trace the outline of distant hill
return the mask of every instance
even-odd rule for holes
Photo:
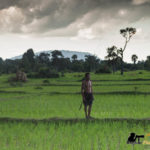
[[[93,55],[91,53],[87,52],[72,51],[66,50],[58,50],[61,51],[64,57],[67,58],[73,59],[71,58],[72,56],[72,55],[76,54],[78,58],[76,59],[81,60],[81,59],[85,60],[85,55]],[[51,57],[51,52],[54,50],[49,50],[45,51],[35,52],[36,57],[37,56],[41,54],[40,53],[44,52],[45,53],[49,53]],[[13,60],[17,59],[21,59],[23,55],[19,55],[11,58],[9,58]]]

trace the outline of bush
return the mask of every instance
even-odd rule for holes
[[[32,73],[28,73],[27,76],[29,78],[38,78],[38,74],[35,72],[30,72]]]
[[[59,73],[57,71],[53,70],[51,70],[47,67],[42,67],[44,68],[40,68],[38,72],[33,72],[28,74],[27,77],[32,78],[58,78],[59,77]]]
[[[49,68],[45,67],[41,68],[40,69],[38,72],[38,76],[44,78],[58,78],[59,76],[58,72],[54,70],[50,70]]]
[[[106,65],[101,66],[98,70],[96,70],[95,74],[102,73],[111,73],[111,69]]]
[[[143,74],[142,70],[141,72],[140,70],[139,74]]]
[[[44,85],[45,84],[49,84],[50,83],[49,80],[43,80]]]

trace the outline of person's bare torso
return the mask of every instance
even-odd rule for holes
[[[84,80],[83,83],[84,92],[88,93],[92,93],[92,84],[91,80]]]

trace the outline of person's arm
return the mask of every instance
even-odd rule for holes
[[[82,81],[81,90],[81,92],[83,100],[85,100],[84,93],[84,81]]]

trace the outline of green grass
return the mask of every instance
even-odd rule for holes
[[[46,95],[35,96],[37,95],[25,95],[12,97],[2,98],[1,99],[0,104],[1,102],[0,109],[0,117],[26,118],[50,118],[54,117],[67,118],[84,118],[84,114],[83,109],[79,111],[79,107],[81,102],[81,96],[79,95],[50,95],[44,94]],[[118,95],[94,95],[95,99],[93,103],[93,106],[92,115],[97,118],[149,118],[150,116],[150,100],[149,102],[150,96],[138,95],[137,96],[133,95],[124,95],[126,96]]]
[[[46,79],[29,79],[27,83],[19,84],[15,86],[10,85],[5,81],[12,75],[4,75],[0,76],[0,80],[2,84],[0,86],[0,116],[3,117],[37,118],[60,117],[66,117],[64,118],[73,117],[84,117],[83,111],[78,111],[78,108],[81,102],[81,95],[74,94],[80,92],[81,81],[79,82],[84,74],[82,73],[68,73],[64,75],[66,76],[56,79],[47,79],[50,83],[48,86],[44,85],[42,81]],[[95,95],[95,99],[92,112],[94,116],[98,118],[113,117],[131,117],[136,118],[149,117],[149,96],[143,95],[135,95],[139,92],[143,92],[147,93],[150,92],[150,81],[129,81],[129,79],[149,79],[150,73],[142,70],[143,74],[138,73],[142,71],[136,71],[134,72],[128,72],[122,77],[118,72],[114,75],[109,75],[103,74],[99,75],[91,74],[91,80],[98,80],[93,82],[93,87],[94,93],[98,93],[102,94],[107,93],[110,95]],[[118,95],[119,91],[122,94],[126,92],[133,95]],[[112,92],[115,94],[111,95],[111,93]],[[25,92],[26,94],[20,93]],[[36,89],[39,87],[40,89]],[[101,81],[106,80],[108,81]]]
[[[150,117],[150,72],[145,71],[134,71],[132,72],[126,72],[122,77],[118,71],[115,75],[111,74],[97,74],[91,73],[91,78],[93,82],[94,99],[92,111],[92,116],[99,119],[92,121],[84,121],[84,114],[83,107],[79,112],[79,108],[82,99],[79,93],[81,88],[81,80],[85,73],[66,73],[65,77],[61,77],[56,79],[48,79],[50,84],[44,84],[42,79],[29,79],[27,83],[19,83],[11,85],[7,82],[8,78],[13,74],[0,76],[0,150],[57,150],[131,150],[133,146],[126,144],[126,142],[130,132],[134,132],[138,134],[143,134],[150,133],[149,121],[144,121]],[[147,148],[143,145],[135,145],[134,150],[143,150]],[[75,122],[67,122],[67,119],[73,119]],[[52,121],[51,118],[58,118],[58,121]],[[31,121],[36,120],[38,121],[36,123]],[[4,119],[9,117],[11,120]],[[20,121],[16,121],[15,119],[20,119]],[[114,120],[119,117],[118,121]],[[123,117],[126,120],[122,120]],[[138,73],[142,72],[142,74]],[[145,118],[145,120],[141,119]],[[41,119],[41,121],[37,120]]]
[[[51,150],[49,149],[56,150],[74,150],[78,149],[87,150],[125,150],[132,150],[132,145],[126,143],[128,137],[131,132],[135,132],[139,135],[145,135],[150,132],[150,127],[148,126],[149,122],[140,123],[134,122],[130,123],[126,121],[122,122],[109,122],[101,121],[99,122],[84,122],[80,123],[78,122],[73,124],[61,122],[59,124],[51,122],[51,123],[47,122],[43,123],[30,123],[32,122],[27,123],[7,122],[3,122],[3,124],[0,124],[0,140],[1,150],[7,150],[5,149],[14,150],[28,150],[26,149],[33,150]],[[138,144],[134,146],[134,150],[145,150],[145,146],[142,144]]]

